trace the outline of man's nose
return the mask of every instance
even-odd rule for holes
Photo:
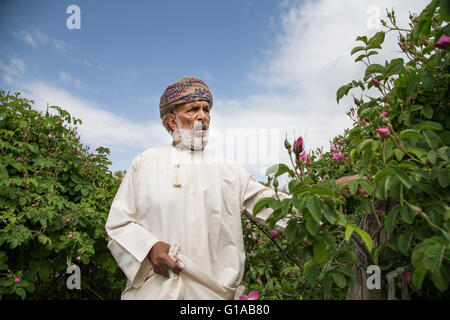
[[[202,109],[200,108],[198,113],[197,114],[196,120],[201,120],[206,121],[207,117],[208,119],[208,114]]]

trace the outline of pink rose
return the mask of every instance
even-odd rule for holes
[[[16,278],[15,280],[15,284],[16,283],[20,282],[20,278]]]
[[[67,220],[66,218],[66,222],[70,222],[70,221],[69,217]]]
[[[335,147],[334,146],[330,146],[330,151],[332,154],[335,150]]]
[[[74,237],[70,234],[66,236],[69,238],[70,238]]]
[[[77,260],[80,261],[81,257],[79,256],[78,255]]]
[[[332,157],[335,162],[338,162],[342,160],[343,156],[341,152],[340,152],[333,154],[333,156]]]
[[[27,176],[27,174],[25,172],[24,175],[25,179]]]
[[[386,111],[382,111],[381,113],[382,115],[386,115],[390,112]]]
[[[379,83],[377,79],[375,78],[373,78],[372,81],[374,85],[374,86],[378,87],[379,85]]]
[[[271,233],[274,238],[277,238],[278,236],[278,232],[275,230],[271,230]]]
[[[380,129],[376,129],[377,133],[378,133],[382,136],[386,136],[390,134],[390,133],[389,129],[385,128],[378,128]]]
[[[87,162],[85,162],[84,164],[85,168],[87,166]]]
[[[37,169],[34,174],[37,175],[39,174],[39,171]]]
[[[301,155],[300,153],[300,159],[303,163],[305,161],[306,157],[306,155],[304,151]]]
[[[302,137],[299,137],[294,143],[294,153],[298,156],[303,150],[303,141]]]
[[[22,158],[19,156],[17,159],[17,161],[22,162]]]
[[[405,278],[406,282],[409,282],[411,275],[412,274],[408,271]]]
[[[436,48],[445,49],[450,45],[450,37],[444,34],[441,34],[443,35],[439,38],[438,42],[434,43],[434,45]]]
[[[246,295],[241,295],[239,298],[239,300],[258,300],[259,298],[259,296],[258,291],[253,291],[248,294],[248,296]]]

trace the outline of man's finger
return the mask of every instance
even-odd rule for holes
[[[182,268],[175,262],[174,261],[170,268],[172,270],[177,273],[181,272],[182,270]]]
[[[170,269],[177,273],[182,271],[182,270],[178,264],[171,258],[168,255],[166,260],[165,258],[165,266],[166,266]]]

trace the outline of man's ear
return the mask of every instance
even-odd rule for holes
[[[169,113],[168,115],[167,113],[166,119],[167,125],[173,130],[171,131],[176,131],[178,128],[176,122],[176,118],[175,114],[171,113]]]

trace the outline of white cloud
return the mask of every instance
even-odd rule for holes
[[[74,78],[69,74],[63,71],[61,71],[59,75],[59,78],[62,83],[69,84],[79,89],[82,87],[82,82],[81,84],[80,80]],[[84,85],[83,86],[84,88]]]
[[[351,127],[351,121],[345,113],[354,100],[350,96],[341,100],[340,105],[336,105],[336,92],[339,87],[353,80],[363,79],[364,65],[354,63],[355,56],[350,56],[351,49],[358,45],[355,40],[358,35],[372,36],[381,29],[374,28],[374,16],[379,12],[381,18],[386,19],[386,8],[395,8],[398,25],[407,27],[410,12],[420,13],[429,1],[417,0],[406,1],[384,0],[377,1],[375,7],[372,1],[365,0],[317,1],[306,1],[283,1],[280,6],[281,12],[281,31],[277,36],[265,59],[249,76],[250,80],[260,85],[264,90],[261,94],[241,97],[240,99],[225,99],[219,103],[216,113],[218,125],[241,127],[259,127],[276,128],[290,132],[296,128],[299,135],[306,135],[306,145],[309,150],[321,146],[328,150],[328,141],[338,134],[342,134],[345,128]],[[382,63],[400,55],[395,34],[388,33],[380,56],[372,56],[371,59],[377,63]],[[278,154],[285,154],[284,146],[280,144]],[[268,26],[272,25],[274,20],[268,20]],[[227,107],[220,109],[220,104]]]
[[[18,38],[20,38],[27,43],[32,46],[35,47],[37,46],[35,39],[33,38],[31,34],[26,31],[22,30],[21,31],[17,33],[18,32],[13,32],[13,35]]]
[[[34,29],[33,33],[25,30],[22,30],[18,32],[12,32],[13,36],[22,40],[33,47],[37,47],[39,45],[45,45],[51,42],[58,51],[65,51],[67,44],[63,40],[52,38],[38,29]]]
[[[137,123],[116,115],[104,109],[96,103],[75,96],[67,91],[42,82],[34,82],[21,84],[23,95],[35,101],[33,108],[43,111],[49,106],[56,105],[66,110],[74,117],[82,120],[82,125],[78,127],[82,142],[85,142],[95,148],[101,146],[110,148],[113,152],[131,155],[135,155],[150,147],[165,145],[169,143],[169,136],[159,122],[148,120]],[[122,162],[114,163],[114,167],[122,170],[127,167],[129,163],[132,159],[127,159]]]
[[[9,64],[4,64],[1,60],[0,63],[0,69],[10,76],[16,76],[16,77],[22,74],[25,70],[25,64],[23,60],[19,58],[10,58],[9,60]]]

